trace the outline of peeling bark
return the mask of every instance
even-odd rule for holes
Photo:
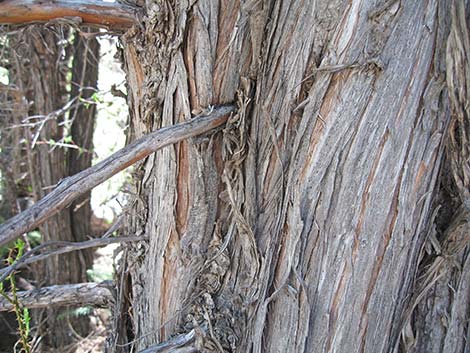
[[[61,109],[68,100],[67,83],[67,74],[69,70],[70,48],[65,45],[70,29],[65,27],[57,27],[41,28],[32,26],[8,35],[8,46],[11,52],[9,72],[11,85],[17,88],[27,108],[21,111],[22,115],[19,122],[24,123],[24,119],[35,116],[27,122],[37,123],[33,126],[17,127],[22,133],[23,160],[15,161],[27,166],[26,173],[30,188],[29,195],[30,201],[37,201],[47,195],[54,186],[69,174],[68,151],[52,144],[65,138],[64,124],[66,119],[64,113],[48,115]],[[91,256],[77,252],[59,256],[53,256],[43,263],[34,266],[33,273],[38,287],[44,285],[87,282],[86,270],[91,264]],[[52,217],[40,227],[41,241],[45,242],[55,240],[72,241],[82,239],[89,234],[78,234],[72,226],[76,218],[68,212],[63,212]],[[39,328],[44,332],[42,343],[54,347],[61,347],[70,342],[69,328],[58,319],[59,309],[48,309],[47,323]],[[88,332],[88,317],[71,319],[74,329],[83,334]],[[90,71],[88,67],[83,74],[92,80],[88,82],[92,86],[93,76],[96,84],[97,72]],[[33,316],[37,321],[42,321],[42,313],[36,311]],[[75,55],[83,55],[85,60],[89,59],[91,53],[84,51]],[[76,127],[82,123],[79,116],[74,123]],[[92,146],[82,146],[90,151]],[[83,218],[80,222],[87,222]]]
[[[0,225],[0,245],[4,245],[19,237],[23,234],[41,225],[68,206],[76,200],[86,194],[94,187],[142,159],[162,148],[188,138],[197,136],[208,132],[224,124],[230,115],[235,109],[234,105],[224,105],[213,109],[192,121],[156,131],[145,136],[118,151],[99,163],[76,174],[60,180],[55,188],[47,195],[39,200],[31,207]]]
[[[118,314],[126,318],[109,345],[132,342],[137,351],[166,340],[172,335],[206,325],[212,329],[196,341],[198,351],[257,352],[391,352],[396,348],[425,238],[443,150],[443,142],[450,115],[445,96],[443,40],[449,31],[448,7],[440,1],[417,2],[333,1],[203,1],[174,3],[156,0],[146,2],[147,15],[142,24],[144,29],[127,33],[123,40],[132,115],[131,138],[137,138],[151,130],[189,119],[191,111],[238,99],[239,111],[220,134],[184,142],[156,153],[137,167],[133,211],[128,219],[127,234],[145,235],[148,241],[139,245],[129,245],[120,274],[123,301]]]
[[[98,69],[100,57],[100,45],[96,38],[87,38],[77,34],[74,39],[71,84],[70,96],[85,100],[90,100],[98,87]],[[67,153],[68,176],[72,176],[92,166],[93,148],[93,136],[96,119],[96,105],[92,104],[88,105],[81,104],[69,110],[69,118],[72,122],[70,130],[70,136],[74,144],[81,149],[70,149]],[[87,192],[81,197],[74,201],[69,208],[73,238],[76,241],[85,241],[92,235],[91,226],[92,212],[90,200],[91,198],[91,192]],[[90,250],[81,252],[84,259],[84,266],[87,270],[93,266],[93,254]],[[91,32],[90,28],[83,28],[82,33]]]
[[[470,39],[465,1],[459,0],[453,1],[450,15],[451,25],[446,48],[446,76],[451,108],[451,120],[448,133],[445,164],[442,173],[441,187],[451,195],[446,199],[441,197],[437,199],[436,205],[447,211],[438,213],[436,224],[431,227],[420,267],[420,275],[409,316],[408,330],[405,331],[406,342],[403,352],[467,352],[470,348],[469,342],[470,278],[469,236],[470,230],[470,181],[469,176],[470,166],[469,157],[470,119],[468,103],[470,97],[469,84],[470,61],[468,56],[470,51]],[[440,229],[444,224],[446,229]]]

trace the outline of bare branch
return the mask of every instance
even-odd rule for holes
[[[190,353],[199,351],[191,343],[195,341],[196,334],[194,329],[189,332],[184,334],[177,335],[169,340],[164,342],[147,348],[138,353],[150,353],[167,352],[171,352]]]
[[[28,291],[17,292],[18,300],[23,307],[30,308],[44,308],[52,306],[68,306],[66,305],[80,306],[91,305],[105,307],[113,302],[112,281],[106,281],[99,283],[85,283],[65,285],[56,285]],[[13,305],[6,299],[0,296],[0,311],[8,311],[13,309]]]
[[[94,166],[61,181],[55,189],[31,207],[0,225],[0,246],[3,246],[27,232],[37,227],[46,220],[66,207],[73,201],[93,188],[129,166],[164,147],[210,131],[226,122],[228,115],[237,108],[233,105],[216,106],[205,115],[191,120],[187,122],[159,129],[135,141]]]
[[[135,237],[111,237],[94,239],[82,242],[53,241],[44,243],[26,253],[19,259],[9,266],[0,270],[0,283],[4,281],[11,273],[32,263],[43,260],[51,256],[96,247],[100,247],[115,243],[122,243],[143,240],[143,237],[133,236]],[[36,255],[39,251],[54,247],[59,247],[58,249],[52,250],[48,250]]]
[[[22,24],[36,22],[45,22],[59,18],[70,17],[79,18],[83,24],[90,24],[108,28],[119,29],[123,29],[128,28],[136,22],[136,15],[137,9],[130,6],[117,3],[113,3],[96,0],[57,0],[53,1],[35,0],[4,0],[0,2],[0,24]]]

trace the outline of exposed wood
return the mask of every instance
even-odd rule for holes
[[[65,285],[56,285],[28,291],[23,291],[17,292],[18,299],[21,305],[31,309],[46,308],[52,306],[81,306],[90,305],[104,307],[108,306],[113,302],[112,281],[105,281],[100,283],[85,283]],[[13,305],[5,298],[0,296],[0,311],[8,311],[13,309]]]
[[[187,122],[157,130],[128,145],[96,165],[70,177],[63,179],[55,189],[31,207],[0,225],[0,247],[35,228],[50,217],[69,205],[73,201],[94,187],[131,165],[163,147],[179,142],[185,139],[206,133],[225,123],[230,113],[235,111],[235,105],[222,105],[224,106],[213,107],[203,115]]]
[[[69,17],[80,18],[80,21],[84,24],[96,25],[114,29],[123,29],[128,28],[136,22],[136,8],[118,3],[113,3],[96,0],[73,0],[69,1],[65,0],[61,1],[27,0],[4,0],[0,2],[0,23],[5,24],[23,24],[35,22],[45,22],[56,19]]]

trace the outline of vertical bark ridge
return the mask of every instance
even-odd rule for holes
[[[399,323],[417,263],[442,150],[442,138],[447,119],[445,106],[431,107],[430,102],[440,102],[442,88],[441,58],[435,52],[439,20],[438,2],[390,2],[376,8],[370,1],[302,1],[222,2],[202,1],[174,4],[164,1],[148,1],[143,33],[135,32],[125,41],[125,56],[129,72],[143,72],[142,84],[130,92],[135,134],[186,119],[213,104],[239,99],[240,111],[230,122],[222,134],[198,138],[166,149],[149,158],[140,167],[133,213],[129,220],[129,232],[149,235],[149,242],[135,246],[128,264],[133,281],[132,306],[138,349],[167,338],[174,333],[199,327],[199,350],[250,352],[292,352],[392,351],[401,328]]]
[[[140,197],[136,199],[135,214],[146,215],[140,219],[134,215],[129,218],[130,228],[135,233],[145,233],[152,240],[132,252],[133,258],[129,264],[134,280],[132,297],[136,337],[144,336],[137,346],[143,347],[166,338],[174,332],[207,321],[216,319],[207,313],[212,296],[219,288],[227,268],[226,251],[217,252],[227,233],[234,230],[230,224],[227,198],[223,201],[218,197],[223,189],[221,173],[224,161],[221,136],[208,136],[179,144],[173,148],[168,148],[151,157],[141,166],[143,182],[137,186]],[[221,13],[217,2],[203,1],[173,5],[164,1],[156,1],[155,11],[151,4],[147,9],[145,36],[137,33],[135,37],[128,34],[125,56],[129,71],[144,72],[140,95],[131,88],[132,106],[139,115],[135,116],[134,135],[138,135],[148,130],[189,118],[214,104],[234,100],[240,73],[249,69],[249,63],[241,62],[237,58],[250,58],[248,49],[236,56],[246,35],[246,27],[234,28],[241,20],[233,22],[231,15],[240,11],[240,3],[231,3],[232,13]],[[156,288],[153,296],[147,298],[141,288]],[[233,28],[224,28],[219,42],[219,23],[229,23]],[[217,345],[217,338],[211,337],[204,344]],[[218,80],[212,79],[213,72],[219,72]],[[152,320],[140,313],[150,313]],[[149,331],[156,334],[145,337]],[[229,58],[229,65],[223,60]],[[226,337],[225,345],[230,345]]]
[[[37,116],[37,119],[29,119],[27,123],[38,123],[34,128],[26,127],[22,130],[24,141],[23,145],[28,163],[26,172],[32,189],[30,197],[35,200],[42,198],[62,179],[83,168],[82,159],[75,153],[70,161],[68,151],[54,144],[63,142],[66,131],[66,117],[62,114],[54,116],[54,112],[62,108],[69,98],[66,86],[69,61],[71,57],[70,48],[66,46],[64,38],[70,34],[70,30],[63,26],[43,28],[31,26],[10,35],[11,66],[9,71],[11,82],[18,87],[18,91],[25,103],[25,109],[21,113],[18,123],[30,116]],[[51,257],[42,264],[35,266],[34,272],[37,287],[47,284],[80,283],[87,280],[86,270],[91,266],[91,253],[85,258],[78,253]],[[59,240],[75,241],[90,235],[85,213],[89,218],[91,210],[85,207],[76,213],[64,211],[48,220],[40,229],[42,241]],[[50,309],[45,310],[47,316],[46,323],[41,325],[39,334],[44,336],[43,343],[47,346],[56,347],[64,347],[72,341],[68,325],[63,325],[66,319],[76,331],[85,336],[89,330],[87,317],[78,319],[70,318],[70,309]],[[84,163],[89,165],[91,161],[90,147],[94,117],[94,108],[91,109],[87,124],[82,124],[82,108],[71,110],[76,119],[71,129],[75,142],[88,151],[89,155]],[[96,61],[93,72],[77,64],[78,58],[74,65],[80,74],[94,76],[94,82],[82,82],[87,86],[96,86],[97,66]],[[83,55],[90,58],[81,46],[76,49],[76,56]],[[37,321],[43,321],[42,314],[36,315]],[[99,60],[97,52],[94,52],[94,60]],[[74,73],[73,79],[80,81]],[[78,88],[71,93],[78,93]],[[86,125],[87,129],[79,130]]]
[[[420,268],[420,276],[415,293],[409,307],[407,321],[408,329],[404,331],[403,351],[410,352],[426,351],[431,352],[462,352],[468,350],[468,313],[470,300],[469,296],[467,271],[470,264],[468,253],[469,209],[469,198],[468,160],[469,114],[467,105],[468,97],[468,73],[470,66],[468,55],[470,44],[465,1],[452,1],[450,15],[451,25],[447,40],[446,57],[446,75],[449,101],[451,110],[451,119],[447,138],[446,155],[446,163],[443,167],[441,187],[450,190],[451,197],[458,206],[452,209],[452,205],[442,205],[454,213],[449,217],[443,212],[436,217],[441,219],[430,229]],[[437,202],[444,203],[439,198]]]

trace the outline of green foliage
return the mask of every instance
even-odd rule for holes
[[[32,231],[27,233],[27,237],[29,241],[32,248],[33,248],[41,243],[42,236],[40,232],[36,230]]]
[[[0,82],[5,85],[8,85],[9,83],[8,70],[6,68],[2,67],[0,67]]]
[[[88,277],[90,281],[95,282],[101,282],[107,280],[112,280],[113,278],[113,269],[109,267],[97,266],[93,266],[93,268],[86,271]]]
[[[91,97],[92,100],[96,103],[103,103],[103,98],[101,97],[100,96],[98,92],[94,92]]]
[[[92,310],[93,310],[91,306],[83,306],[85,307],[80,307],[73,309],[68,309],[63,311],[57,315],[57,319],[59,320],[63,320],[67,318],[68,317],[79,317],[88,316],[92,314]]]
[[[4,282],[0,283],[0,295],[3,297],[13,306],[18,325],[18,330],[20,338],[19,341],[22,347],[19,352],[30,353],[31,351],[31,346],[29,340],[31,318],[28,309],[23,307],[18,301],[15,277],[15,273],[11,273],[6,279],[7,283],[9,281],[10,293],[5,290]],[[25,243],[21,240],[17,240],[14,247],[10,249],[6,261],[10,266],[24,254]]]
[[[90,315],[92,312],[92,307],[88,306],[84,306],[86,307],[80,307],[73,310],[72,315],[77,317],[81,317]]]

